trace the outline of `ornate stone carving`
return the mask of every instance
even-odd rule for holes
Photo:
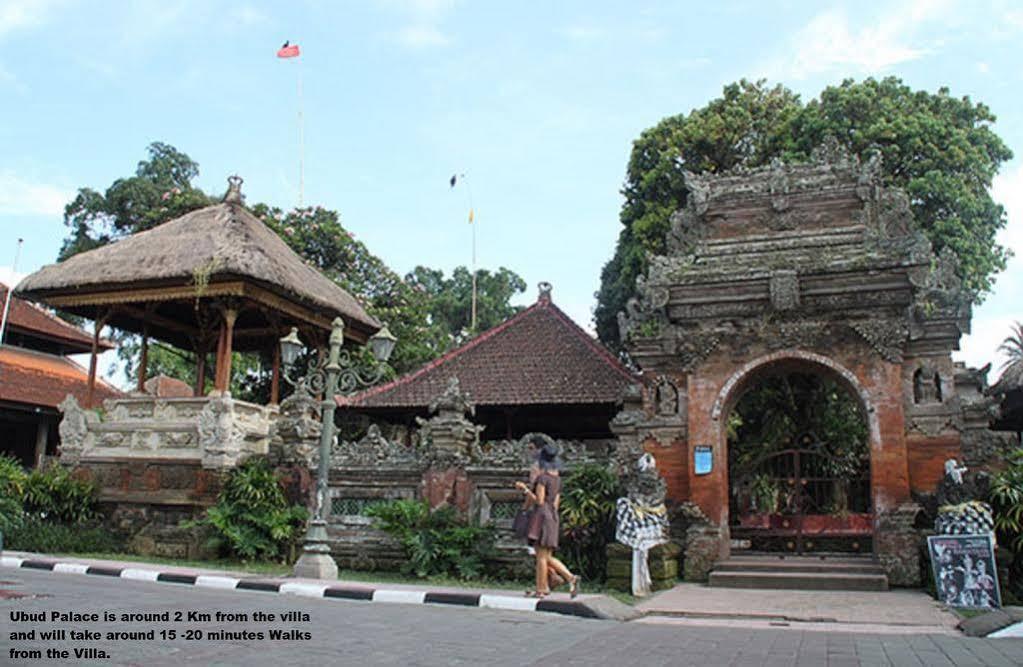
[[[486,427],[471,423],[465,416],[474,414],[474,406],[467,395],[462,392],[457,377],[451,377],[446,390],[430,404],[430,411],[435,414],[428,419],[417,418],[423,451],[422,456],[425,462],[432,467],[440,467],[463,466],[469,462],[471,448],[478,443],[479,433]]]
[[[390,441],[384,437],[378,425],[371,423],[365,436],[357,442],[344,441],[340,442],[335,441],[331,453],[331,467],[366,466],[376,467],[383,466],[415,466],[418,462],[416,450]]]
[[[88,429],[88,424],[98,422],[98,418],[94,411],[86,411],[82,409],[73,395],[69,393],[57,407],[64,415],[58,427],[61,442],[60,447],[60,463],[73,467],[78,464],[85,446],[89,434]]]
[[[655,390],[656,394],[655,400],[657,414],[663,416],[672,416],[677,414],[679,409],[679,393],[674,384],[666,378],[662,378],[658,383]]]
[[[939,373],[930,366],[925,364],[919,367],[913,374],[913,398],[915,404],[939,403],[942,401],[941,388],[941,382]]]
[[[199,442],[203,451],[202,464],[204,468],[231,468],[240,461],[245,435],[234,416],[234,401],[229,395],[211,396],[199,415],[198,424]]]
[[[897,320],[879,319],[872,319],[850,322],[851,328],[859,334],[881,357],[890,362],[897,363],[902,362],[902,354],[908,335],[908,327],[902,322]]]
[[[582,442],[563,440],[556,440],[543,433],[528,433],[518,439],[491,441],[475,444],[472,449],[472,466],[477,467],[517,469],[528,469],[534,462],[528,444],[537,438],[556,447],[563,461],[569,466],[601,460],[599,456],[593,456]]]
[[[685,332],[679,331],[676,335],[676,353],[679,357],[684,371],[690,372],[700,365],[721,343],[721,337],[715,332]]]
[[[799,282],[796,270],[777,270],[772,273],[769,282],[769,289],[772,306],[779,311],[788,311],[796,308],[800,305]]]

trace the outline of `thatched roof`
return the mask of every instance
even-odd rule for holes
[[[210,285],[227,280],[241,280],[259,285],[289,301],[301,303],[329,319],[341,315],[349,326],[371,333],[381,328],[379,322],[367,313],[354,297],[318,271],[306,264],[282,239],[242,205],[238,196],[225,202],[194,211],[144,232],[138,233],[108,245],[76,255],[61,263],[48,265],[23,280],[17,290],[18,295],[44,302],[49,297],[168,285],[184,286],[194,284],[197,276],[208,277]]]
[[[1007,394],[1012,391],[1017,391],[1023,389],[1023,361],[1017,361],[1006,366],[997,382],[987,389],[987,394],[992,395]]]

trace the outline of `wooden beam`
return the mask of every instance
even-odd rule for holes
[[[40,292],[38,299],[54,307],[76,307],[94,305],[105,305],[160,301],[192,300],[198,297],[206,298],[216,296],[242,296],[244,292],[244,283],[237,281],[214,283],[207,286],[201,295],[197,295],[195,286],[187,284],[161,287],[99,291],[81,294],[58,294],[50,295]]]
[[[223,310],[223,326],[221,340],[221,353],[218,359],[216,389],[222,392],[228,392],[230,387],[234,323],[237,317],[237,310],[231,306]]]
[[[162,328],[181,333],[191,337],[196,336],[198,332],[196,328],[187,325],[179,321],[155,314],[149,308],[141,309],[126,305],[121,305],[116,308],[122,312],[143,322],[143,325],[150,323]]]
[[[94,407],[94,398],[97,367],[99,341],[102,330],[105,325],[106,319],[109,314],[109,309],[104,314],[100,315],[94,322],[94,329],[91,350],[87,385],[86,408],[90,408]]]
[[[279,402],[281,351],[279,342],[275,337],[273,347],[271,385],[271,390],[270,403],[276,406]]]
[[[138,384],[137,389],[139,393],[144,392],[145,388],[145,383],[147,379],[148,353],[148,324],[144,324],[142,337],[140,358],[138,372]]]

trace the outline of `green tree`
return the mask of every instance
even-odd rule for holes
[[[523,307],[511,306],[510,301],[513,295],[525,292],[526,283],[518,274],[504,267],[493,273],[483,269],[477,272],[477,323],[474,331],[471,326],[472,290],[472,275],[470,270],[463,266],[457,267],[447,279],[443,271],[422,266],[418,266],[405,277],[406,284],[426,297],[426,311],[439,339],[439,353],[475,334],[496,326],[520,311]]]
[[[64,222],[72,230],[60,251],[59,260],[63,260],[73,255],[150,228],[191,211],[213,203],[213,199],[191,184],[198,175],[198,164],[187,155],[164,143],[154,142],[147,147],[148,159],[139,162],[134,176],[115,180],[103,194],[89,188],[81,188],[73,201],[65,207]]]
[[[778,153],[783,142],[782,130],[801,109],[798,96],[781,86],[768,87],[764,81],[752,82],[743,80],[725,87],[722,96],[702,108],[667,118],[643,132],[633,145],[622,193],[625,199],[620,216],[623,227],[612,259],[603,267],[594,316],[598,337],[611,347],[620,348],[616,316],[634,291],[636,278],[647,270],[647,253],[663,254],[671,214],[685,204],[684,172],[719,172],[739,166],[754,167],[765,164]]]
[[[285,240],[296,253],[356,297],[375,318],[387,323],[399,340],[389,364],[398,373],[416,368],[448,349],[455,338],[468,328],[471,275],[465,268],[457,269],[449,280],[439,271],[419,267],[404,281],[342,226],[339,213],[316,206],[288,211],[258,203],[249,208]],[[191,184],[200,172],[197,162],[175,148],[158,142],[147,147],[148,159],[139,163],[134,176],[115,180],[104,193],[84,187],[65,210],[65,223],[69,229],[59,260],[147,229],[217,201]],[[479,272],[479,327],[491,327],[517,311],[507,301],[525,288],[524,280],[504,267],[495,273]],[[255,354],[235,354],[232,394],[252,400],[263,401],[269,398],[270,360]],[[163,374],[190,382],[195,375],[195,354],[151,341],[148,354],[147,375]],[[109,334],[119,345],[118,353],[129,377],[138,377],[139,337],[115,332]]]
[[[916,220],[938,250],[948,245],[959,255],[964,283],[980,298],[991,288],[993,275],[1004,268],[1008,252],[995,242],[995,232],[1005,225],[1004,209],[991,199],[988,189],[1001,163],[1011,158],[1011,152],[989,126],[996,118],[985,105],[954,97],[944,87],[936,93],[912,90],[896,78],[856,82],[849,80],[827,89],[804,107],[795,94],[781,86],[770,87],[763,81],[726,85],[722,97],[691,113],[669,117],[642,133],[633,146],[627,170],[621,219],[623,226],[613,257],[603,268],[595,313],[597,333],[605,343],[620,349],[616,317],[634,291],[636,277],[646,270],[647,252],[662,253],[670,215],[685,203],[684,171],[715,172],[735,167],[758,167],[777,157],[790,161],[802,160],[829,135],[836,137],[859,155],[880,150],[885,181],[908,191]]]

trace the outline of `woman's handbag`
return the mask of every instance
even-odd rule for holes
[[[526,539],[528,533],[531,513],[531,510],[524,509],[520,509],[515,516],[512,523],[512,531],[516,538],[522,539]]]

